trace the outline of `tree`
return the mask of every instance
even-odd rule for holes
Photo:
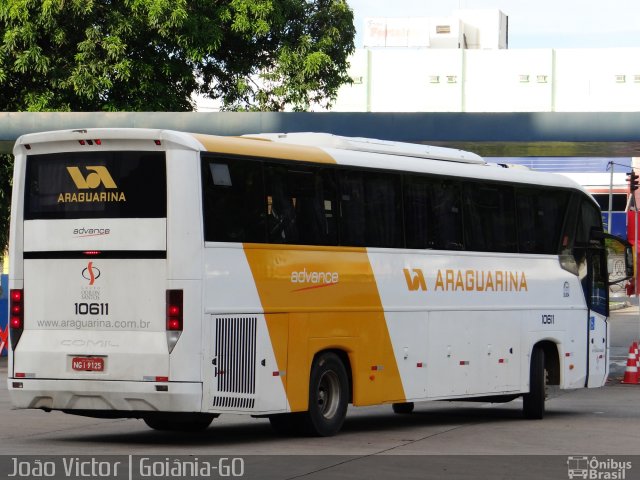
[[[7,154],[0,154],[0,260],[8,244],[10,215],[11,191],[11,186],[13,167],[13,160],[11,155]]]
[[[335,98],[340,85],[349,81],[347,59],[354,49],[353,12],[343,0],[42,0],[0,0],[0,111],[188,111],[194,108],[193,93],[220,99],[226,110],[306,110],[313,104],[328,106]],[[0,154],[0,247],[7,244],[12,156]]]
[[[7,111],[187,111],[193,109],[192,93],[221,99],[224,108],[230,110],[304,110],[314,103],[326,107],[334,100],[340,85],[348,81],[348,57],[354,50],[353,13],[344,0],[44,0],[37,2],[26,0],[0,0],[0,109]]]

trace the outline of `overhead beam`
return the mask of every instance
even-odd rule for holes
[[[640,156],[640,112],[570,113],[446,113],[284,112],[225,112],[203,113],[147,112],[102,112],[60,113],[0,112],[0,151],[10,152],[16,139],[26,133],[52,130],[100,127],[126,127],[157,128],[223,135],[239,135],[247,133],[263,133],[309,131],[324,132],[347,136],[357,136],[458,147],[488,156]]]

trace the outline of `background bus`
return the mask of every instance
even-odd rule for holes
[[[578,184],[562,176],[491,166],[475,154],[448,149],[318,134],[261,135],[231,138],[142,129],[92,129],[24,135],[16,142],[10,244],[10,355],[8,384],[13,406],[101,417],[133,417],[159,429],[201,429],[223,412],[267,416],[277,431],[332,435],[341,429],[348,405],[393,404],[395,412],[411,412],[416,401],[479,398],[501,402],[522,396],[526,418],[543,418],[546,382],[568,389],[603,386],[608,372],[608,286],[605,240],[598,206]],[[624,243],[609,239],[609,247],[625,253]]]

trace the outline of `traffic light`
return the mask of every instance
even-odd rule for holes
[[[637,190],[639,186],[639,175],[632,171],[626,174],[628,176],[629,186],[630,192],[633,192]]]

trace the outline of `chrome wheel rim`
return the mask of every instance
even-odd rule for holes
[[[338,376],[334,371],[326,371],[321,377],[318,385],[317,400],[318,410],[325,419],[330,419],[334,417],[338,409],[340,398],[340,384]]]

